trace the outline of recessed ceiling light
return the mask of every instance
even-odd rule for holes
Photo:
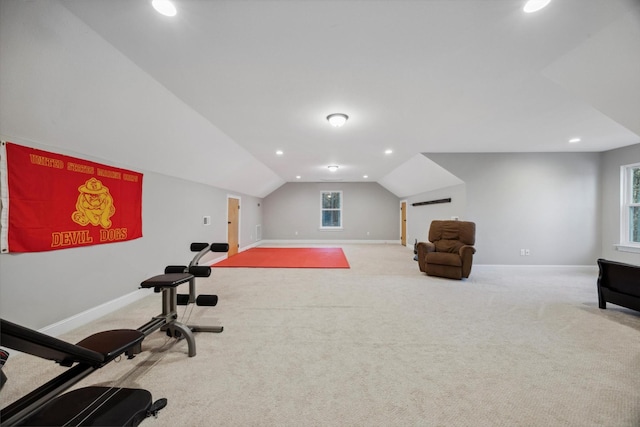
[[[335,165],[332,165],[328,166],[328,169],[332,172],[334,172],[338,170],[339,166]]]
[[[167,0],[152,0],[152,5],[156,11],[163,15],[172,17],[176,15],[177,11],[175,7],[171,1]]]
[[[363,175],[363,178],[366,179],[368,178],[368,175]]]
[[[296,179],[301,179],[301,177],[302,176],[298,175],[297,174]]]
[[[552,0],[528,0],[525,5],[523,9],[525,13],[531,13],[536,12],[547,6],[550,2]]]
[[[394,151],[390,149],[386,149],[384,153],[388,155],[388,154],[392,154],[393,152]]]
[[[341,113],[335,113],[327,116],[327,119],[330,124],[335,127],[340,127],[344,125],[348,119],[348,115]]]
[[[277,150],[276,153],[276,155],[281,156],[283,155],[283,151],[281,150]]]
[[[569,143],[577,143],[581,141],[581,138],[576,138],[578,137],[574,138],[573,138],[569,140]]]

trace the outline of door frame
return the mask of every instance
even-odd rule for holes
[[[408,226],[407,222],[408,214],[408,203],[406,199],[400,201],[400,242],[402,246],[407,246],[407,242],[408,238],[407,234]],[[404,226],[404,239],[405,237],[404,245],[402,242],[403,230]],[[404,204],[404,210],[402,209]],[[404,212],[404,218],[402,217]]]
[[[227,208],[226,213],[227,229],[226,227],[227,233],[227,242],[229,242],[229,209],[230,199],[238,200],[238,205],[239,209],[238,216],[237,239],[237,251],[235,252],[240,252],[241,225],[242,220],[241,219],[242,216],[240,212],[241,208],[241,196],[231,194],[227,194]]]

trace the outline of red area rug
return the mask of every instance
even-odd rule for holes
[[[341,248],[267,248],[257,247],[239,253],[217,263],[212,265],[212,267],[237,267],[260,268],[350,268],[349,264]]]

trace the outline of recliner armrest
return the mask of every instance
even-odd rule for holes
[[[425,253],[430,252],[434,252],[436,249],[434,244],[430,242],[417,242],[417,248],[419,252],[422,249]]]
[[[435,252],[435,245],[430,242],[418,242],[416,245],[417,254],[417,258],[419,266],[420,271],[426,272],[426,254],[430,252]]]
[[[465,245],[459,248],[459,255],[464,258],[464,255],[468,253],[471,255],[475,254],[476,251],[474,247],[469,245]]]
[[[464,245],[459,249],[459,253],[461,258],[462,266],[462,278],[468,278],[470,274],[472,266],[473,260],[473,256],[476,251],[474,247],[469,245]]]

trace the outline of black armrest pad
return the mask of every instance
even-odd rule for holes
[[[75,362],[80,362],[92,365],[101,365],[105,360],[103,354],[84,347],[78,346],[2,319],[0,319],[0,341],[3,346],[46,359],[56,361],[68,367]]]
[[[100,332],[92,335],[78,342],[77,345],[102,354],[105,360],[104,363],[109,362],[129,349],[141,343],[145,336],[142,332],[135,330],[122,329],[120,330],[112,330]]]
[[[640,297],[640,266],[602,259],[597,260],[600,271],[599,270],[598,286],[607,288],[626,294]]]

